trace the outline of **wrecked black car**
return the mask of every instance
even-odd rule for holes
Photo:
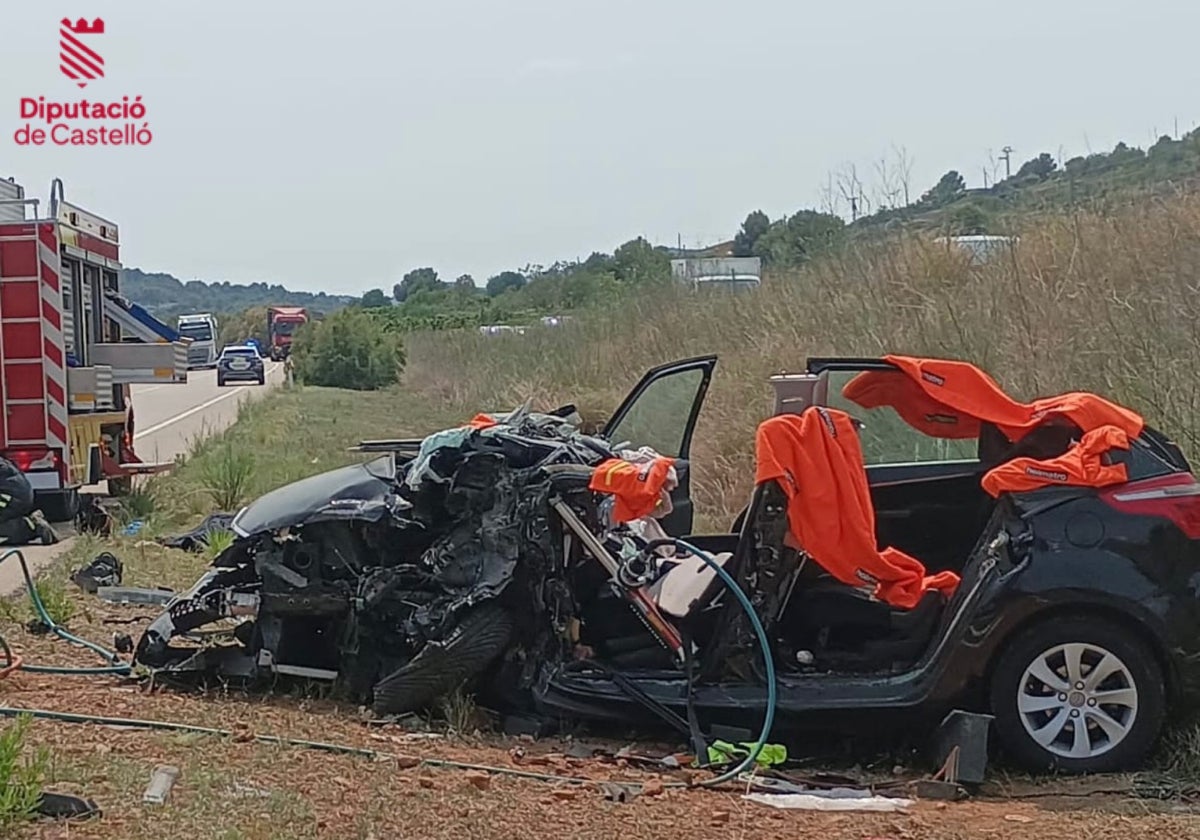
[[[890,356],[879,359],[811,359],[804,373],[773,377],[776,407],[755,436],[755,491],[730,533],[693,536],[688,453],[716,357],[685,360],[650,371],[596,437],[582,434],[574,409],[487,416],[418,441],[372,441],[358,448],[381,456],[279,488],[243,509],[231,524],[238,538],[190,590],[179,595],[139,640],[137,662],[165,673],[254,678],[274,674],[333,681],[383,715],[419,709],[465,683],[494,704],[561,717],[632,720],[660,717],[692,736],[718,720],[754,726],[772,701],[780,727],[801,728],[888,710],[934,719],[955,707],[991,713],[1001,745],[1024,765],[1075,772],[1116,770],[1136,764],[1155,743],[1169,708],[1200,690],[1200,488],[1180,450],[1133,412],[1094,395],[1073,393],[1020,404],[977,368],[964,363]]]

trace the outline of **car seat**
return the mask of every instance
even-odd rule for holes
[[[801,647],[818,658],[840,650],[842,664],[851,665],[856,658],[865,667],[884,667],[896,661],[914,659],[923,651],[934,631],[946,603],[945,579],[916,597],[914,604],[897,606],[876,599],[874,582],[858,586],[845,582],[849,570],[824,568],[819,558],[808,551],[787,521],[789,498],[780,481],[790,481],[801,487],[806,480],[847,481],[838,492],[829,496],[857,506],[856,520],[842,520],[841,527],[852,529],[866,525],[861,508],[866,475],[857,446],[828,442],[847,432],[845,424],[834,431],[833,418],[822,414],[820,424],[794,425],[795,417],[773,432],[761,429],[758,452],[760,479],[744,524],[737,556],[739,581],[750,583],[759,602],[774,601],[773,610],[759,616],[766,623],[778,623],[776,637],[798,652]],[[894,554],[879,559],[884,566],[861,568],[855,572],[897,570],[899,582],[913,572],[912,559]],[[767,546],[775,559],[775,586],[786,584],[786,588],[773,593],[764,579],[762,557]],[[795,574],[789,582],[777,560],[786,557],[790,549]],[[833,528],[816,533],[828,547],[832,533],[843,537],[847,532]],[[807,435],[816,430],[827,442],[809,448]],[[813,475],[793,474],[807,466],[817,468]],[[877,537],[873,533],[865,538],[874,549]],[[782,468],[787,477],[761,479],[765,476],[778,475]],[[836,516],[836,511],[820,511],[815,515]],[[862,549],[861,535],[850,539]],[[812,493],[803,498],[801,503],[812,504]],[[831,560],[829,548],[821,556]],[[773,443],[770,434],[781,435]]]

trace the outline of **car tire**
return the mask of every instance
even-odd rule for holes
[[[1025,768],[1038,771],[1051,770],[1070,774],[1115,772],[1136,767],[1155,745],[1165,719],[1167,695],[1162,669],[1153,650],[1133,632],[1101,617],[1073,616],[1040,623],[1016,636],[1003,650],[992,673],[990,693],[997,737],[1002,750]],[[1083,721],[1083,735],[1076,735],[1077,721]],[[1074,681],[1064,679],[1073,673]]]
[[[373,692],[373,711],[380,715],[402,714],[419,710],[453,691],[481,672],[505,649],[512,634],[513,622],[508,611],[493,603],[486,603],[468,612],[443,642],[426,644],[416,656],[401,668],[377,682]]]
[[[265,375],[260,375],[257,380],[257,384],[261,386],[266,384],[265,383]]]
[[[219,376],[217,378],[217,387],[223,387],[226,385],[226,381],[223,377]]]

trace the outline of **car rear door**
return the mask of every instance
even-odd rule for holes
[[[660,454],[674,458],[680,484],[672,494],[673,511],[660,522],[666,532],[675,536],[691,534],[694,518],[693,504],[690,493],[690,447],[698,416],[709,386],[717,360],[717,356],[703,356],[662,365],[647,372],[614,413],[603,430],[604,437],[615,446],[634,449],[647,445]]]

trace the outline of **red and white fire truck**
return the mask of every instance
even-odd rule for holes
[[[64,200],[61,179],[53,182],[46,215],[39,214],[39,200],[26,198],[23,188],[10,179],[0,181],[0,453],[27,474],[47,517],[56,522],[73,518],[79,507],[79,489],[105,481],[114,494],[128,489],[132,475],[166,470],[171,464],[144,464],[133,451],[134,420],[130,386],[139,383],[187,383],[187,340],[121,295],[118,226]]]

